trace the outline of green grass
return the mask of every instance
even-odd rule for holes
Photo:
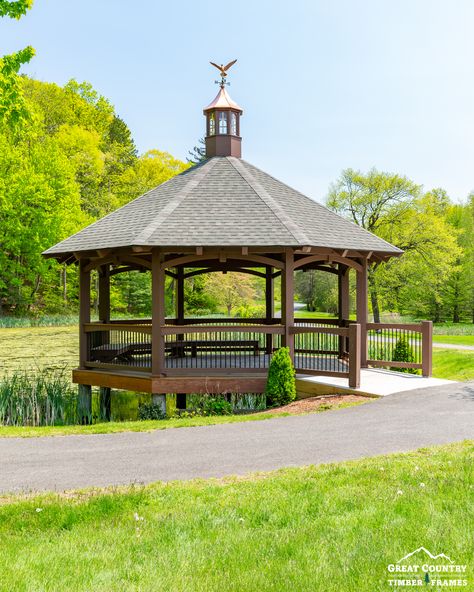
[[[463,345],[474,346],[474,335],[433,335],[433,343],[445,343],[457,345]]]
[[[124,432],[145,432],[173,428],[191,427],[265,420],[284,417],[288,417],[290,413],[276,410],[272,412],[258,412],[245,414],[218,416],[200,416],[181,418],[171,418],[163,420],[123,421],[101,422],[89,425],[39,426],[0,426],[0,437],[32,437],[101,434]],[[322,412],[350,407],[370,402],[370,397],[366,401],[333,403],[316,408],[314,412]]]
[[[433,376],[437,378],[441,378],[458,381],[474,380],[474,351],[452,350],[444,350],[436,348],[433,351]]]
[[[474,458],[473,441],[413,452],[316,467],[295,468],[241,478],[165,483],[97,491],[4,498],[0,502],[0,585],[4,591],[104,592],[127,591],[258,592],[272,591],[319,592],[384,592],[389,589],[387,566],[422,545],[434,553],[446,553],[458,564],[467,564],[468,578],[473,583],[472,533],[474,526],[474,497],[472,493]]]

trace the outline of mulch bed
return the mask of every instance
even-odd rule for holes
[[[328,406],[337,408],[342,403],[364,403],[370,401],[371,399],[367,397],[358,395],[349,394],[347,395],[333,395],[313,397],[298,400],[294,401],[287,405],[269,409],[264,412],[270,414],[280,412],[284,412],[292,414],[299,414],[317,411],[320,406],[328,407]]]

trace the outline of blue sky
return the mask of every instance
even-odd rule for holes
[[[241,0],[232,4],[205,0],[194,2],[83,0],[69,3],[62,0],[36,0],[32,11],[19,22],[3,19],[0,25],[0,54],[8,53],[31,43],[38,54],[24,71],[36,78],[63,84],[69,79],[87,80],[110,99],[131,128],[140,151],[157,147],[183,159],[205,129],[202,109],[217,93],[216,72],[208,63],[210,59],[219,63],[239,58],[230,75],[230,94],[244,109],[242,128],[244,158],[316,199],[323,201],[329,186],[346,166],[366,170],[372,167],[405,174],[428,189],[443,186],[455,201],[464,199],[474,186],[474,4],[471,0],[291,0]]]

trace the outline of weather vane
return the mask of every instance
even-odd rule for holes
[[[211,66],[212,65],[220,71],[221,80],[219,81],[215,81],[215,83],[220,85],[221,89],[225,87],[225,85],[230,85],[230,83],[226,82],[227,72],[236,62],[238,60],[236,59],[224,66],[223,64],[219,65],[213,62],[210,62]]]

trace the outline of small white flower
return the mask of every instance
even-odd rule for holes
[[[420,485],[420,487],[424,488],[425,487],[425,483],[421,482]]]
[[[380,467],[381,472],[382,471],[385,471],[385,468],[384,467]]]
[[[416,471],[420,470],[419,469],[419,466],[415,466],[414,469]]]
[[[36,512],[38,513],[43,511],[43,508],[36,508]]]
[[[135,522],[136,521],[143,521],[144,519],[143,517],[139,516],[139,514],[135,512],[134,515]]]
[[[244,522],[244,518],[240,517],[242,518],[239,518],[240,523],[241,522]]]
[[[403,491],[402,490],[398,490],[397,493],[397,495],[403,495]]]

